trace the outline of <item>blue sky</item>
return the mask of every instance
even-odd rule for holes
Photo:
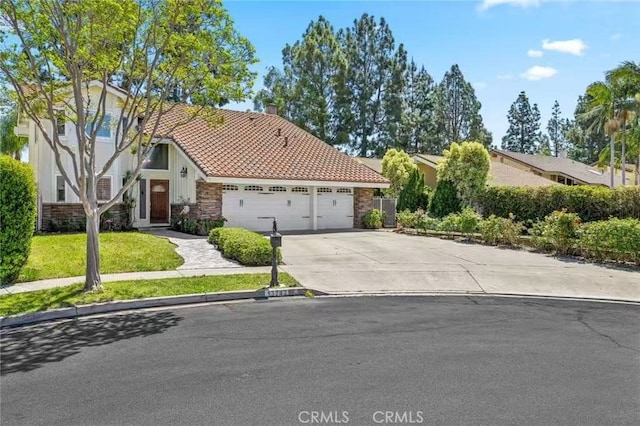
[[[603,79],[604,72],[624,60],[640,61],[640,1],[533,0],[421,1],[315,1],[309,0],[287,1],[226,0],[225,5],[235,22],[237,29],[254,44],[259,62],[253,69],[259,73],[255,87],[256,92],[262,87],[262,76],[269,65],[281,66],[281,51],[285,44],[298,40],[310,22],[323,14],[336,29],[350,26],[354,20],[365,13],[386,19],[397,43],[402,43],[418,64],[423,64],[437,82],[453,63],[457,63],[468,81],[472,83],[483,106],[481,111],[487,128],[493,132],[494,142],[498,146],[508,126],[506,115],[509,107],[521,90],[526,90],[531,102],[537,103],[542,113],[542,122],[545,129],[554,100],[558,99],[564,116],[572,116],[576,100],[590,82]],[[240,110],[253,109],[253,102],[249,101],[226,107]]]

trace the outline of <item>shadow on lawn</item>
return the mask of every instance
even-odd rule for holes
[[[65,322],[39,325],[3,330],[0,334],[0,375],[4,376],[10,373],[30,371],[41,367],[49,363],[61,361],[68,357],[81,352],[84,348],[104,345],[131,338],[148,336],[164,332],[168,329],[177,325],[181,318],[170,312],[137,312],[107,317],[81,319]]]

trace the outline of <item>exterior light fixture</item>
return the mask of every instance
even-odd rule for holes
[[[180,176],[183,178],[186,178],[187,176],[187,172],[188,174],[186,166],[183,166],[180,172]]]

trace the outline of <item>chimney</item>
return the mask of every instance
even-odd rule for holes
[[[269,103],[265,105],[266,109],[266,114],[277,115],[277,107],[276,105],[272,103]]]

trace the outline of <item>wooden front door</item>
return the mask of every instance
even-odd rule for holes
[[[150,180],[150,223],[169,223],[169,180]]]

